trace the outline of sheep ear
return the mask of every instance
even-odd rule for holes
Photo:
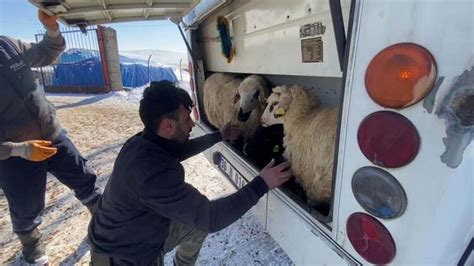
[[[283,108],[288,108],[288,107],[292,100],[292,96],[290,94],[284,93],[286,94],[282,94],[280,98],[280,106],[285,107]]]
[[[239,94],[235,94],[237,95],[234,95],[232,102],[234,105],[238,103],[240,99],[240,95]]]

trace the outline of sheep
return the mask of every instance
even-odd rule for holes
[[[339,107],[335,106],[326,108],[321,107],[318,97],[312,93],[307,89],[295,85],[291,87],[285,86],[274,87],[272,94],[268,97],[268,104],[262,115],[261,122],[263,126],[268,126],[278,124],[283,124],[284,132],[283,145],[285,149],[283,156],[291,163],[296,182],[300,184],[305,192],[308,200],[308,204],[313,207],[330,202],[332,182],[336,132],[338,111]]]
[[[215,73],[206,79],[204,86],[204,109],[208,120],[215,128],[220,128],[228,122],[239,125],[243,132],[242,134],[245,140],[254,134],[259,124],[260,117],[266,104],[266,98],[269,96],[270,92],[263,77],[256,75],[251,75],[243,80],[235,77],[233,75],[222,73]]]

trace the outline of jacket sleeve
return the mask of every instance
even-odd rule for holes
[[[189,140],[185,145],[184,149],[182,151],[179,156],[179,160],[182,161],[195,155],[211,147],[218,142],[220,142],[222,139],[220,132],[217,132],[209,134]]]
[[[54,31],[48,30],[46,34],[44,35],[43,40],[38,43],[27,43],[14,39],[10,39],[20,50],[20,51],[28,62],[29,62],[31,67],[39,67],[48,65],[54,62],[55,59],[59,56],[61,52],[65,50],[66,45],[65,41],[63,37],[59,31]]]
[[[12,146],[8,143],[10,142],[0,142],[0,160],[4,160],[9,158],[11,156],[11,152]]]
[[[140,201],[151,211],[169,218],[176,221],[190,225],[207,232],[216,232],[226,227],[238,219],[253,206],[257,203],[260,198],[268,191],[268,187],[262,178],[258,176],[245,186],[238,191],[225,197],[211,201],[192,186],[179,179],[178,171],[173,169],[168,169],[150,176],[140,187],[139,192]]]

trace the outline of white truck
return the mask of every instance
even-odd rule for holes
[[[297,265],[342,264],[421,264],[474,265],[474,195],[473,191],[474,149],[472,142],[474,131],[474,24],[472,16],[474,5],[471,0],[268,0],[136,1],[130,0],[82,1],[80,5],[73,0],[55,1],[35,0],[35,4],[59,16],[68,24],[87,24],[169,18],[179,24],[188,46],[190,56],[191,88],[196,107],[193,112],[197,121],[196,136],[212,131],[203,108],[203,85],[208,75],[218,72],[261,75],[273,85],[298,85],[311,88],[327,106],[340,106],[333,170],[331,203],[325,208],[310,208],[303,195],[290,184],[274,190],[261,199],[255,208],[255,212],[264,227]],[[205,152],[207,157],[236,187],[240,187],[258,174],[259,170],[241,151],[228,143],[222,143]],[[235,54],[231,60],[222,55],[221,40],[217,26],[217,17],[225,17]]]

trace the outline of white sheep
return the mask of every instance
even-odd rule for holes
[[[244,140],[252,136],[259,125],[259,121],[266,104],[266,99],[270,93],[265,81],[262,77],[255,75],[251,75],[243,80],[235,77],[230,74],[218,73],[214,73],[205,81],[204,88],[204,109],[208,120],[215,128],[220,128],[229,121],[240,126],[243,132]]]
[[[329,203],[331,194],[336,133],[338,109],[337,106],[322,109],[318,97],[306,89],[296,85],[291,87],[285,86],[274,87],[272,94],[268,97],[268,104],[262,116],[261,122],[263,126],[268,126],[276,124],[283,124],[284,132],[283,146],[285,147],[285,151],[283,155],[291,164],[292,170],[296,180],[303,188],[307,196],[309,205],[313,207],[321,203]]]

